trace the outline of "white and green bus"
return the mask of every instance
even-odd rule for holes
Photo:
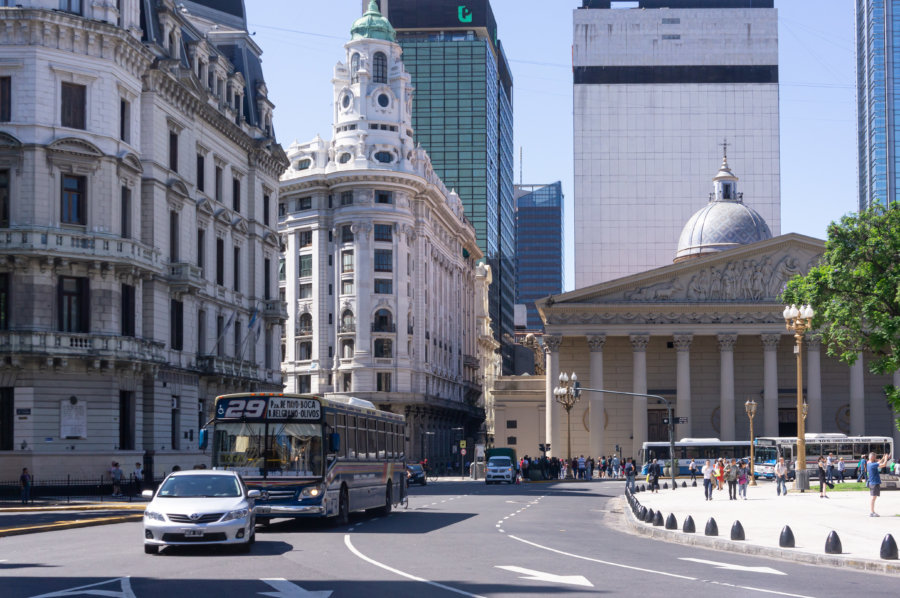
[[[806,465],[808,470],[813,471],[817,470],[817,461],[820,456],[826,457],[831,453],[834,457],[834,463],[836,468],[840,459],[844,458],[845,466],[844,476],[856,478],[858,474],[857,466],[860,459],[864,454],[867,459],[870,452],[874,452],[880,457],[885,454],[893,454],[893,438],[885,436],[850,436],[840,433],[806,433],[805,437],[806,453]],[[797,452],[797,437],[763,437],[759,439],[774,443],[779,456],[784,457],[786,462],[792,463],[796,460]],[[775,463],[774,459],[766,465],[773,470]]]

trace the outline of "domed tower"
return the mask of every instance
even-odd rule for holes
[[[727,155],[723,155],[723,160],[717,175],[713,178],[714,188],[708,204],[694,214],[685,225],[680,236],[674,263],[693,258],[730,249],[737,246],[758,242],[772,237],[771,231],[763,218],[754,210],[743,203],[743,194],[737,191],[738,178],[733,173],[727,164]]]

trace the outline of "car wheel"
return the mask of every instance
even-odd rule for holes
[[[158,554],[159,550],[159,546],[155,545],[144,544],[144,550],[145,554]]]
[[[251,530],[251,534],[248,541],[248,544],[253,545],[256,541],[256,539],[255,530]]]

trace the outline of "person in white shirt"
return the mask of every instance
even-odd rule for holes
[[[707,460],[702,468],[704,491],[705,500],[712,500],[713,488],[712,476],[713,472],[713,467],[710,460]]]
[[[784,462],[784,458],[780,456],[774,469],[776,484],[776,489],[777,495],[787,495],[787,489],[786,485],[787,477],[787,468]]]

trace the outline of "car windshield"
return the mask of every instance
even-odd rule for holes
[[[511,460],[507,457],[494,457],[489,460],[488,465],[490,467],[509,467],[511,464]]]
[[[161,497],[174,498],[221,497],[238,497],[242,495],[241,487],[237,479],[231,475],[183,475],[169,477],[162,485],[157,496]]]
[[[409,465],[408,467],[410,471],[414,473],[418,473],[423,471],[423,469],[421,465]]]

